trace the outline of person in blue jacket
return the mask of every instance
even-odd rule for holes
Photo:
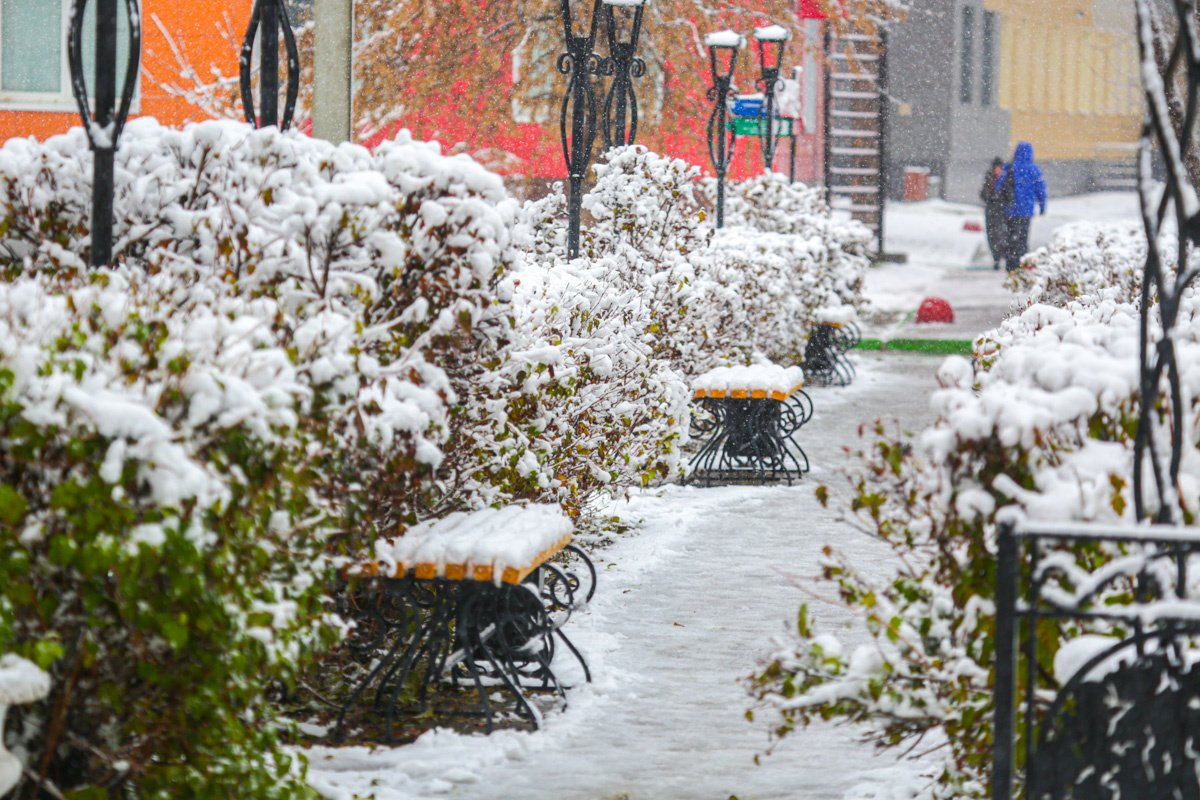
[[[1008,233],[1005,253],[1006,269],[1011,272],[1019,268],[1022,258],[1027,253],[1031,221],[1036,209],[1045,215],[1047,201],[1045,180],[1041,169],[1034,161],[1033,146],[1027,142],[1021,142],[1017,145],[1011,164],[1005,166],[996,183],[996,192],[1005,201]]]

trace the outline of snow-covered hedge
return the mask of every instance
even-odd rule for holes
[[[263,690],[293,677],[312,653],[332,641],[338,625],[325,600],[332,549],[357,550],[400,523],[413,493],[430,481],[448,440],[456,370],[488,346],[482,324],[504,266],[515,212],[498,179],[468,160],[443,158],[435,147],[402,139],[375,152],[214,122],[175,132],[142,120],[129,126],[120,155],[116,267],[98,272],[84,270],[89,191],[86,141],[79,131],[38,144],[17,139],[0,150],[0,212],[3,216],[0,280],[0,521],[9,535],[0,537],[0,649],[28,657],[53,676],[52,696],[27,716],[19,744],[39,757],[48,750],[50,778],[63,790],[104,782],[132,787],[144,797],[292,797],[307,791],[278,746]]]
[[[820,309],[862,306],[861,282],[867,262],[853,228],[826,227],[827,209],[795,210],[808,233],[773,233],[731,228],[716,234],[696,194],[697,168],[632,146],[614,151],[597,168],[597,183],[583,200],[590,219],[584,230],[581,257],[570,261],[565,254],[566,202],[560,191],[525,207],[516,234],[519,255],[509,275],[513,289],[505,346],[486,374],[462,392],[474,394],[463,413],[473,447],[491,455],[471,461],[461,486],[471,484],[490,502],[507,498],[552,499],[578,510],[599,492],[678,475],[689,416],[689,378],[721,364],[744,364],[763,357],[795,364]]]
[[[976,366],[958,357],[945,362],[938,373],[942,389],[932,397],[937,421],[914,439],[892,432],[885,423],[877,423],[849,476],[851,504],[847,514],[896,550],[900,571],[890,580],[872,579],[836,549],[829,551],[823,574],[845,602],[860,609],[875,641],[850,652],[831,632],[816,631],[804,610],[792,635],[777,642],[775,655],[751,681],[759,714],[779,737],[816,719],[837,718],[865,723],[880,745],[905,747],[925,738],[931,749],[944,742],[944,770],[925,798],[982,798],[990,795],[996,517],[1004,509],[1040,521],[1129,522],[1132,518],[1133,437],[1138,415],[1139,313],[1128,296],[1133,281],[1071,292],[1065,307],[1034,303],[982,338]],[[1185,297],[1177,340],[1188,422],[1179,500],[1190,515],[1200,506],[1200,373],[1200,305],[1193,294]],[[1138,272],[1139,264],[1120,262],[1117,251],[1139,256],[1127,230],[1061,236],[1053,258],[1063,273],[1088,274],[1102,266],[1110,276]],[[1046,626],[1039,636],[1040,689],[1057,690],[1053,663],[1063,641],[1100,628]],[[1083,546],[1073,557],[1093,569],[1113,554]],[[1096,242],[1113,242],[1107,256],[1096,257]]]
[[[1032,303],[1040,303],[1064,307],[1074,300],[1090,301],[1101,296],[1119,302],[1137,302],[1141,288],[1141,269],[1146,257],[1145,230],[1138,222],[1104,224],[1081,222],[1063,226],[1056,231],[1050,244],[1026,256],[1020,269],[1011,273],[1006,282],[1007,286]],[[1172,252],[1169,245],[1164,252]]]
[[[755,232],[794,235],[803,241],[816,268],[810,271],[825,293],[831,293],[841,304],[861,311],[866,309],[862,290],[874,237],[867,227],[854,220],[833,217],[825,200],[823,188],[794,183],[781,173],[769,172],[741,181],[727,183],[725,217],[727,226]],[[716,179],[706,178],[701,183],[703,196],[710,205],[715,203]]]

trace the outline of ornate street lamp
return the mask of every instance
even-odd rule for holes
[[[717,228],[722,228],[724,223],[725,183],[727,170],[732,159],[736,142],[736,132],[727,131],[728,101],[734,94],[732,83],[739,51],[746,43],[744,37],[731,30],[706,35],[705,44],[709,51],[712,85],[708,92],[708,97],[714,107],[707,126],[707,135],[710,158],[716,171],[717,183],[716,221]]]
[[[777,24],[754,30],[754,37],[758,45],[761,76],[757,84],[764,95],[766,119],[761,133],[764,163],[767,170],[772,170],[777,141],[775,116],[776,92],[782,89],[780,77],[785,46],[791,35],[787,29]]]
[[[130,44],[117,106],[117,76],[118,0],[97,0],[95,19],[95,87],[87,86],[82,53],[84,14],[88,0],[72,0],[68,39],[68,60],[73,92],[94,159],[90,264],[93,268],[108,265],[112,257],[114,187],[114,158],[120,135],[126,122],[135,91],[141,53],[141,26],[138,0],[123,0],[130,25]],[[88,97],[95,99],[94,118]]]
[[[603,135],[606,149],[634,144],[638,123],[638,108],[632,80],[646,75],[646,63],[636,55],[646,0],[603,0],[610,55],[602,64],[603,74],[614,78],[605,102],[603,114]],[[618,17],[623,18],[621,28],[628,33],[628,39],[622,40],[618,33]]]
[[[298,96],[300,67],[297,46],[288,16],[284,0],[255,0],[251,17],[241,50],[240,63],[240,91],[246,120],[255,127],[277,126],[282,130],[287,130],[291,124]],[[278,107],[279,81],[279,33],[285,41],[287,65],[287,82],[285,104],[282,123],[279,118]],[[251,80],[253,53],[256,36],[259,40],[260,93],[259,112],[256,117]]]
[[[591,81],[601,71],[601,60],[594,52],[597,29],[601,13],[601,0],[594,0],[587,34],[576,35],[571,0],[560,0],[566,50],[558,59],[557,66],[560,73],[570,77],[561,108],[560,121],[560,134],[569,180],[570,192],[568,204],[568,255],[573,258],[579,255],[582,186],[591,158],[597,132],[597,104]]]

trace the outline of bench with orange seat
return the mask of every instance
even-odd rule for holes
[[[347,614],[356,622],[348,646],[360,662],[373,664],[355,683],[339,714],[334,738],[344,738],[347,714],[358,705],[369,688],[375,686],[373,708],[384,716],[383,742],[396,742],[414,738],[397,732],[397,724],[440,710],[435,703],[446,688],[474,689],[477,701],[464,712],[461,693],[441,705],[452,713],[482,717],[486,731],[492,731],[498,709],[496,690],[501,692],[514,715],[537,728],[542,715],[531,693],[550,692],[565,704],[565,692],[554,663],[558,645],[563,645],[581,669],[583,680],[592,679],[585,660],[561,629],[572,613],[588,602],[595,590],[596,571],[585,553],[572,543],[573,523],[557,506],[533,505],[457,513],[413,526],[404,535],[378,540],[373,559],[347,568]],[[556,563],[569,554],[572,566]]]
[[[813,417],[812,400],[804,390],[804,371],[799,367],[783,367],[772,363],[748,366],[720,367],[699,376],[692,383],[694,401],[697,405],[692,421],[692,436],[702,439],[701,449],[691,460],[691,481],[708,485],[723,483],[766,483],[786,481],[789,485],[809,470],[808,458],[794,437],[796,432]]]

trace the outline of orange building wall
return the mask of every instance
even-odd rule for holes
[[[179,76],[184,69],[180,61],[191,65],[201,80],[210,81],[214,67],[226,76],[237,76],[239,49],[249,18],[252,0],[142,0],[142,22],[143,48],[139,99],[131,116],[151,116],[168,125],[180,125],[209,116],[184,99],[173,95],[162,84],[175,84],[187,88],[189,79]],[[73,102],[61,111],[13,111],[0,108],[0,141],[15,137],[33,136],[40,139],[64,132],[81,123]],[[179,57],[173,52],[171,42],[179,50]]]

